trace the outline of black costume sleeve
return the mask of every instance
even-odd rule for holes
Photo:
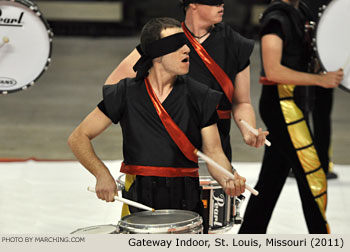
[[[222,93],[209,88],[208,88],[206,97],[205,98],[203,102],[202,111],[203,113],[201,123],[201,128],[203,128],[211,125],[217,123],[218,119],[218,115],[217,114],[216,109],[222,97]]]
[[[285,36],[283,31],[281,23],[277,20],[276,19],[272,19],[263,27],[262,28],[261,33],[261,37],[268,34],[275,34],[280,37],[283,41],[285,40]]]
[[[245,69],[250,63],[250,56],[253,50],[254,46],[254,40],[247,39],[231,29],[230,30],[229,39],[230,47],[233,48],[235,54],[238,60],[237,68],[238,66],[237,73],[238,73]]]
[[[117,84],[111,85],[104,85],[103,88],[103,101],[102,101],[98,104],[98,108],[108,117],[110,118],[113,123],[117,124],[120,120],[121,119],[124,107],[126,91],[126,80],[124,79]]]
[[[108,117],[108,116],[104,103],[103,99],[102,101],[99,102],[97,106],[100,110],[101,111]]]
[[[261,32],[263,31],[268,32],[270,28],[272,32],[268,33],[273,33],[278,35],[279,37],[282,33],[283,35],[283,41],[288,41],[292,39],[295,39],[295,35],[293,35],[293,32],[291,28],[300,23],[296,21],[294,22],[298,24],[292,24],[291,19],[290,20],[289,15],[291,11],[295,11],[294,7],[292,7],[287,4],[279,4],[281,2],[276,2],[276,7],[276,8],[275,8],[271,8],[271,7],[266,10],[265,11],[261,20],[260,19],[261,27]],[[287,8],[291,8],[290,12],[282,8],[283,9],[281,9],[277,8],[280,5],[283,7]],[[303,32],[300,31],[298,34]],[[297,13],[294,15],[293,16],[297,15]]]

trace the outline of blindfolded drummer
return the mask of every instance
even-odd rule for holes
[[[224,93],[223,97],[219,103],[218,110],[219,121],[217,123],[220,135],[222,147],[230,162],[232,158],[232,153],[230,141],[231,117],[233,117],[241,132],[244,142],[250,146],[257,147],[263,146],[268,132],[259,129],[259,133],[256,137],[238,121],[243,119],[255,128],[256,124],[254,110],[250,98],[250,61],[249,59],[254,47],[254,41],[247,39],[236,32],[228,25],[223,22],[224,6],[224,0],[180,0],[181,5],[185,13],[185,19],[182,25],[184,31],[189,42],[191,64],[188,75],[192,78],[204,84],[213,89]],[[107,84],[113,84],[126,77],[133,77],[136,75],[132,67],[140,57],[140,53],[136,49],[131,52],[111,74],[106,81]]]
[[[101,133],[113,123],[120,123],[123,135],[123,152],[124,160],[120,171],[126,173],[125,190],[122,196],[157,209],[179,209],[195,211],[201,214],[203,206],[200,197],[200,188],[198,174],[198,159],[194,152],[196,148],[201,148],[203,152],[216,161],[232,173],[232,168],[222,149],[216,123],[218,119],[216,109],[222,95],[218,92],[211,89],[183,75],[187,73],[189,68],[189,49],[186,38],[178,21],[167,18],[160,18],[152,20],[145,25],[141,34],[141,50],[142,56],[134,67],[137,73],[136,78],[122,80],[116,85],[105,85],[103,89],[103,100],[83,121],[73,132],[69,138],[69,144],[73,152],[79,160],[97,179],[96,190],[98,197],[109,202],[114,200],[112,196],[117,195],[117,186],[108,169],[95,153],[90,141]],[[235,180],[230,180],[219,171],[208,165],[209,172],[220,184],[228,195],[239,195],[245,191],[245,178],[241,177],[235,172]],[[123,210],[137,211],[131,207]]]
[[[296,92],[296,86],[316,85],[331,88],[338,86],[343,77],[343,70],[322,74],[315,74],[307,73],[309,58],[308,44],[305,40],[304,25],[306,21],[299,8],[299,1],[285,1],[274,1],[263,14],[261,21],[261,29],[262,75],[260,81],[263,85],[260,101],[260,114],[270,133],[269,137],[274,144],[270,147],[265,149],[264,157],[260,175],[256,188],[260,193],[260,197],[251,197],[248,204],[240,233],[265,233],[275,205],[291,167],[297,180],[307,226],[310,233],[329,233],[329,228],[325,214],[327,199],[327,181],[309,131],[309,128],[302,111],[295,101],[298,96]]]

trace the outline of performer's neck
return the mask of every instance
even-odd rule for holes
[[[189,28],[190,32],[196,36],[202,36],[202,35],[207,33],[212,29],[214,25],[211,23],[203,21],[190,15],[186,15],[185,21],[184,22],[188,30]]]
[[[159,70],[152,67],[149,72],[149,77],[148,75],[149,82],[158,98],[161,103],[163,102],[171,91],[174,85],[177,76],[164,71],[159,71]]]

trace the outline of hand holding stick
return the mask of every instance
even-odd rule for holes
[[[232,179],[234,179],[234,175],[228,171],[223,167],[206,155],[198,150],[195,151],[195,152],[198,157],[200,157],[209,164],[214,166],[216,168],[221,171],[227,176]],[[260,193],[258,191],[249,186],[250,185],[245,184],[245,188],[249,191],[254,195],[256,196]]]
[[[241,119],[240,122],[252,133],[256,136],[258,136],[258,134],[259,134],[257,129],[255,129],[251,126],[245,121]],[[267,146],[271,146],[271,142],[266,139],[265,138],[265,143]]]
[[[115,196],[114,195],[114,199],[118,201],[122,202],[128,205],[141,209],[149,211],[154,211],[156,210],[152,208],[144,205],[137,202],[126,199],[121,197]],[[90,186],[86,189],[88,189],[88,191],[96,193],[95,188]]]

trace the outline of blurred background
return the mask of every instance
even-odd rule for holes
[[[124,1],[110,0],[59,0],[36,0],[35,3],[50,26],[54,34],[51,51],[51,63],[49,67],[36,82],[35,86],[27,90],[15,92],[0,96],[0,158],[28,158],[69,160],[74,158],[66,143],[68,136],[77,124],[94,108],[101,98],[101,88],[107,77],[120,62],[138,43],[138,35],[143,24],[152,17],[163,16],[168,16],[183,20],[183,14],[179,6],[178,0],[145,0],[141,1],[131,0]],[[269,1],[257,0],[226,0],[224,20],[235,29],[251,39],[258,39],[258,22],[260,13],[265,9]],[[333,122],[333,147],[334,153],[333,162],[340,164],[350,164],[350,156],[347,148],[350,144],[350,137],[348,132],[349,120],[349,114],[347,110],[349,93],[336,89],[332,116]],[[97,151],[101,158],[111,160],[122,159],[121,145],[122,141],[119,125],[110,128],[94,141]],[[233,124],[231,140],[233,147],[233,160],[240,162],[260,162],[263,154],[263,148],[256,149],[246,146],[242,141],[241,135]],[[259,117],[258,103],[261,87],[258,81],[260,68],[259,49],[259,43],[256,43],[251,59],[251,95],[257,118],[257,126],[265,128]],[[24,42],[25,51],[34,50],[29,42]],[[13,66],[15,72],[17,66]]]
[[[129,36],[138,33],[142,27],[150,18],[163,16],[172,17],[182,21],[184,15],[179,6],[179,0],[144,0],[140,1],[134,0],[64,0],[57,1],[53,0],[38,0],[33,2],[35,2],[48,20],[54,30],[56,35],[111,36]],[[249,37],[255,37],[255,30],[257,26],[259,13],[271,1],[267,0],[225,0],[225,15],[224,20],[236,29]]]
[[[140,28],[152,17],[169,16],[182,21],[184,17],[177,0],[72,0],[37,0],[32,3],[26,0],[16,0],[16,3],[26,4],[23,10],[38,7],[42,23],[48,24],[53,34],[52,43],[48,43],[50,47],[49,66],[35,81],[33,86],[25,90],[0,95],[0,233],[68,233],[78,228],[93,225],[116,223],[119,217],[119,204],[110,204],[97,200],[96,196],[86,191],[86,186],[94,186],[95,180],[77,161],[69,162],[75,159],[67,144],[68,136],[87,114],[95,108],[102,96],[102,87],[107,77],[114,69],[138,44]],[[339,178],[329,182],[329,202],[328,215],[334,232],[340,234],[348,233],[348,224],[345,220],[350,218],[349,193],[350,133],[349,93],[337,88],[334,93],[334,99],[332,115],[332,133],[333,159]],[[258,82],[260,66],[258,35],[258,24],[259,16],[270,1],[260,0],[225,0],[225,11],[224,20],[242,35],[256,40],[255,47],[251,57],[251,97],[256,115],[258,127],[266,128],[259,116],[258,103],[261,90],[261,86]],[[4,31],[8,23],[19,21],[18,15],[14,15],[15,20],[7,19],[6,7],[9,1],[0,0],[0,39],[4,39],[5,35],[9,37],[8,45],[0,44],[0,87],[11,83],[1,77],[2,67],[8,66],[14,76],[20,76],[28,69],[35,66],[37,59],[44,49],[39,45],[41,41],[40,36],[28,27],[26,35],[18,39]],[[303,218],[295,180],[289,177],[269,228],[269,233],[307,233]],[[250,185],[254,186],[258,175],[263,154],[264,148],[255,149],[244,144],[241,136],[233,122],[231,133],[231,141],[233,152],[233,163],[249,181]],[[97,153],[106,163],[115,177],[119,176],[119,168],[122,158],[122,140],[120,126],[115,124],[93,141]],[[17,63],[9,64],[6,57],[11,54],[17,57]],[[325,0],[307,0],[318,5]],[[25,29],[17,29],[17,33],[25,33]],[[236,232],[240,226],[236,226],[232,232]],[[317,18],[318,7],[314,12]],[[11,162],[28,160],[28,162]]]

